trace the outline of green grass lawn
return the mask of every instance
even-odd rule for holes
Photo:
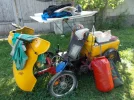
[[[114,88],[111,92],[105,93],[100,92],[96,89],[92,73],[84,75],[78,76],[78,88],[72,93],[62,98],[58,98],[58,100],[60,99],[63,100],[131,100],[133,99],[134,100],[134,29],[125,29],[123,30],[112,30],[112,34],[118,36],[121,42],[119,49],[119,52],[121,56],[122,62],[123,63],[118,63],[117,66],[122,77],[124,82],[124,85],[117,88]],[[7,41],[0,41],[0,100],[47,100],[55,100],[57,99],[51,96],[50,96],[47,90],[47,83],[43,77],[39,78],[39,79],[33,91],[31,92],[25,92],[19,89],[17,86],[13,77],[12,68],[12,60],[10,54],[11,48],[8,43]],[[58,44],[59,42],[61,50],[66,50],[68,46],[70,36],[68,34],[66,37],[62,38],[60,36],[52,35],[43,35],[41,37],[51,42],[51,46],[50,51],[53,51],[55,48],[56,44]]]

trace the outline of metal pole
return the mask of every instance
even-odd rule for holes
[[[18,10],[16,4],[16,0],[12,0],[13,9],[15,21],[16,24],[20,25],[19,19],[18,15],[19,17],[18,13]]]
[[[16,23],[20,26],[23,26],[24,25],[23,21],[21,17],[21,10],[19,6],[21,5],[16,5],[21,3],[16,3],[20,1],[19,0],[15,1],[17,0],[12,0],[13,10],[14,11],[15,23]]]

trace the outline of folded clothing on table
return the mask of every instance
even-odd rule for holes
[[[59,6],[53,5],[49,6],[48,8],[43,11],[43,15],[45,13],[49,13],[48,14],[50,17],[54,12],[55,11],[61,8],[68,6],[72,6],[69,2],[68,4],[60,5]]]
[[[47,14],[49,13],[44,13],[42,16],[43,21],[44,20],[47,20],[49,18],[59,18],[67,16],[71,16],[73,15],[69,12],[63,11],[62,12],[54,13],[50,15]]]
[[[61,5],[58,6],[54,5],[49,6],[48,8],[43,11],[43,15],[41,16],[43,20],[47,20],[49,18],[58,18],[70,16],[74,15],[74,14],[77,9],[74,7],[72,7],[70,3],[69,4]]]

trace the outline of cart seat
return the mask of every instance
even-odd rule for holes
[[[114,41],[118,39],[118,37],[116,36],[111,36],[111,37],[110,41]]]
[[[75,34],[78,39],[79,40],[83,40],[84,38],[85,33],[90,31],[89,30],[88,28],[82,28],[84,29],[77,30],[75,33]]]
[[[118,37],[114,36],[111,36],[111,39],[108,41],[104,42],[100,42],[100,43],[96,41],[96,43],[100,44],[98,45],[108,43],[118,40]]]
[[[84,44],[88,37],[89,33],[89,29],[88,28],[85,28],[81,29],[77,31],[76,31],[71,40],[68,48],[67,55],[71,61],[74,60],[76,60],[77,59]]]

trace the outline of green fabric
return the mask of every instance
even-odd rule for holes
[[[18,33],[14,33],[14,36],[12,40],[13,46],[11,53],[13,61],[15,62],[17,70],[22,70],[25,66],[26,61],[28,58],[25,52],[25,48],[26,50],[24,43],[23,45],[23,41],[19,40],[17,40],[17,37],[30,41],[31,41],[36,38],[36,37],[32,35],[22,34],[21,35]]]
[[[18,36],[19,38],[20,34],[19,33],[15,33],[13,39],[12,37],[12,41],[13,45],[14,45],[17,39]]]
[[[26,40],[30,42],[37,37],[34,37],[36,36],[26,34],[14,33],[14,36],[12,40],[13,44],[14,45],[17,39],[17,36],[18,38],[21,34],[21,38]]]
[[[41,54],[40,56],[39,54],[37,61],[41,63],[41,64],[46,63],[46,59],[44,55],[45,54]]]
[[[123,85],[123,82],[120,75],[119,74],[117,68],[116,70],[116,66],[115,63],[111,60],[109,60],[110,64],[110,66],[112,69],[112,78],[113,76],[114,87],[121,86],[119,85]]]
[[[118,78],[114,79],[113,83],[114,81],[114,87],[117,87],[123,85],[123,82],[117,77]]]

